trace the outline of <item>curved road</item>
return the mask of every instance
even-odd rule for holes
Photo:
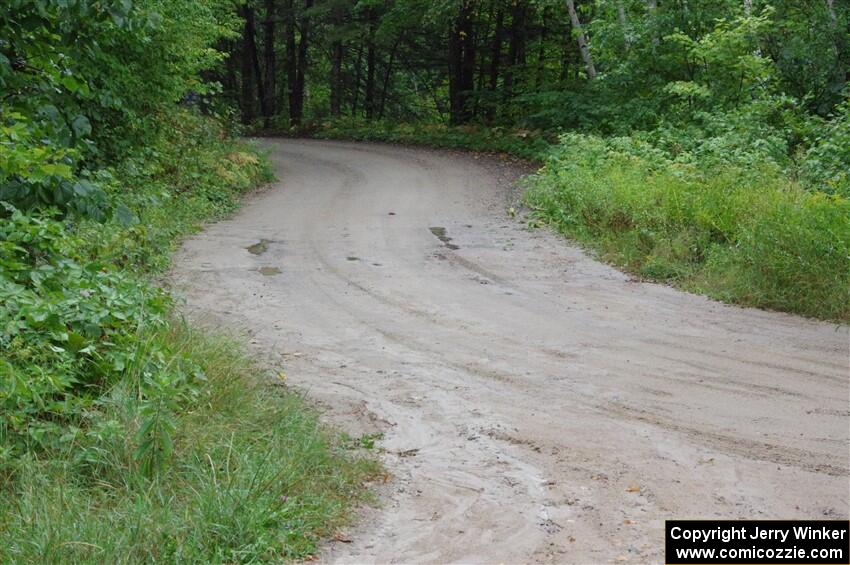
[[[511,165],[489,158],[379,145],[290,140],[266,141],[282,182],[250,200],[235,218],[214,225],[186,243],[176,262],[175,279],[194,315],[249,332],[256,347],[286,367],[288,379],[326,409],[329,419],[355,434],[379,432],[392,480],[383,487],[383,504],[365,512],[349,543],[331,542],[322,558],[344,562],[504,562],[639,563],[662,560],[664,518],[848,518],[849,417],[848,328],[787,315],[727,306],[660,285],[635,282],[546,231],[529,231],[505,213],[517,171]]]

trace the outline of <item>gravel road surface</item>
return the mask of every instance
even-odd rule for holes
[[[848,518],[850,454],[850,388],[848,328],[777,313],[728,306],[663,286],[635,281],[545,230],[530,230],[506,213],[520,166],[499,159],[383,145],[294,140],[266,140],[281,181],[250,199],[239,213],[187,241],[175,262],[173,280],[192,317],[249,334],[256,349],[286,370],[288,381],[326,411],[327,419],[355,435],[382,433],[377,443],[392,479],[380,489],[381,506],[363,511],[359,524],[346,533],[351,542],[330,542],[321,558],[335,562],[639,563],[663,561],[663,520],[673,518]]]

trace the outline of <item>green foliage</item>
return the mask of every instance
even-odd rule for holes
[[[232,141],[215,121],[187,112],[171,112],[164,133],[139,154],[96,174],[115,213],[101,221],[51,212],[24,212],[6,204],[0,219],[0,481],[0,561],[95,561],[146,563],[151,561],[242,562],[303,558],[315,553],[318,540],[345,519],[351,502],[364,494],[360,484],[377,470],[318,425],[316,416],[294,394],[272,388],[269,376],[230,341],[199,336],[175,317],[169,295],[150,283],[147,276],[166,267],[173,244],[202,221],[231,211],[243,192],[270,178],[269,166],[251,148]]]
[[[175,239],[195,227],[200,220],[225,213],[233,208],[240,192],[268,178],[267,168],[252,154],[221,137],[223,131],[211,121],[185,112],[171,116],[172,131],[144,152],[146,156],[126,161],[116,171],[100,171],[100,183],[108,187],[109,197],[117,203],[113,217],[101,222],[90,218],[62,219],[55,213],[27,214],[7,204],[0,225],[0,344],[6,354],[0,362],[0,401],[4,416],[0,432],[6,448],[18,454],[34,449],[58,449],[75,438],[67,430],[88,426],[99,402],[117,383],[132,379],[143,402],[141,416],[146,425],[139,433],[137,459],[152,471],[167,455],[172,428],[168,418],[204,379],[193,362],[182,360],[166,343],[162,349],[141,351],[138,345],[167,326],[170,309],[169,296],[146,282],[144,274],[164,268]]]
[[[807,191],[770,166],[746,168],[733,163],[701,162],[698,157],[682,162],[645,143],[567,133],[537,176],[533,177],[527,199],[537,218],[600,250],[609,259],[648,278],[670,281],[729,301],[831,319],[850,320],[850,200]]]
[[[74,242],[63,224],[50,219],[31,218],[14,209],[10,219],[0,223],[0,344],[7,353],[0,367],[0,380],[4,384],[1,398],[4,415],[4,438],[6,445],[22,450],[34,447],[57,447],[68,425],[79,425],[80,416],[121,377],[134,356],[134,342],[146,328],[155,329],[163,325],[168,301],[161,292],[148,287],[108,264],[95,261],[81,263],[72,257]]]
[[[850,102],[845,102],[840,108],[840,114],[830,122],[816,124],[819,126],[814,141],[805,154],[801,168],[803,176],[819,189],[827,193],[838,194],[850,198],[850,134]]]
[[[259,382],[263,372],[230,342],[196,336],[175,315],[170,297],[149,279],[167,266],[173,245],[202,222],[230,212],[244,192],[272,178],[268,164],[249,147],[236,142],[218,119],[179,107],[218,90],[201,75],[224,58],[214,45],[231,37],[238,25],[232,0],[11,0],[0,8],[0,380],[0,561],[25,562],[235,562],[307,557],[315,551],[316,540],[340,520],[374,466],[342,451],[297,397]]]
[[[442,124],[407,124],[390,121],[374,122],[355,119],[323,122],[303,131],[319,138],[418,144],[443,148],[458,148],[489,152],[501,152],[532,160],[540,159],[549,146],[554,137],[543,132],[530,130],[513,130],[506,128],[490,128],[479,126],[452,127]]]
[[[139,359],[151,358],[165,349],[193,362],[204,377],[193,398],[168,416],[171,437],[160,453],[170,461],[149,479],[137,460],[138,436],[150,427],[164,425],[146,418],[160,397],[140,398],[135,380],[125,377],[96,405],[97,417],[86,428],[69,430],[67,447],[50,453],[36,452],[3,464],[0,484],[5,502],[0,511],[0,560],[7,562],[102,562],[117,563],[190,562],[240,563],[303,559],[316,553],[318,541],[346,522],[351,503],[363,497],[362,483],[377,473],[376,464],[343,447],[341,440],[322,428],[313,412],[296,395],[272,388],[262,380],[270,378],[231,341],[200,336],[178,321],[139,340]]]
[[[237,21],[231,12],[232,0],[201,2],[185,0],[126,0],[107,2],[87,0],[14,0],[0,5],[0,90],[4,93],[0,107],[0,198],[22,208],[54,205],[62,210],[100,216],[104,215],[102,193],[89,178],[99,165],[125,157],[152,136],[162,124],[161,114],[170,110],[187,92],[207,92],[197,73],[221,60],[221,54],[209,46],[218,39],[231,36]]]

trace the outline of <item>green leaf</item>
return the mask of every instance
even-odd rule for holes
[[[83,137],[88,135],[92,132],[92,128],[88,118],[82,115],[78,115],[72,122],[72,128],[74,132],[77,137]]]
[[[125,227],[129,227],[138,223],[139,223],[139,220],[132,210],[123,203],[119,203],[115,208],[113,212],[114,219],[120,224]]]

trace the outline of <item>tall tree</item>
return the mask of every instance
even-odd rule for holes
[[[623,0],[617,0],[617,9],[618,21],[623,34],[624,46],[627,51],[631,48],[631,37],[624,4]]]
[[[303,118],[306,83],[306,78],[308,67],[308,59],[311,23],[309,11],[313,4],[313,0],[304,0],[300,23],[300,35],[297,52],[297,60],[295,81],[292,91],[292,102],[290,110],[290,119],[291,125],[301,125]]]
[[[373,8],[369,8],[367,12],[368,22],[366,76],[365,96],[364,101],[366,118],[370,120],[373,118],[375,107],[375,82],[377,58],[376,33],[377,29],[377,15]]]
[[[586,67],[588,78],[592,80],[597,76],[597,73],[589,46],[576,10],[574,0],[565,0],[569,14],[575,38]]]
[[[516,73],[520,66],[525,64],[526,32],[526,25],[527,7],[526,0],[513,0],[511,12],[510,40],[508,50],[508,66],[505,71],[504,82],[504,89],[506,94],[509,95],[513,92],[516,80]]]
[[[255,92],[262,92],[262,79],[259,75],[255,61],[257,57],[253,8],[246,5],[241,9],[244,22],[240,56],[242,64],[241,68],[242,118],[245,123],[252,123],[256,117],[256,103]]]
[[[657,0],[646,0],[651,38],[652,52],[655,53],[660,43],[657,25],[657,14],[658,10],[657,5]]]
[[[330,85],[330,112],[333,117],[339,117],[341,113],[343,91],[342,70],[344,55],[344,46],[341,39],[334,39],[331,45],[331,62]]]
[[[489,86],[490,92],[495,92],[498,86],[498,82],[501,59],[502,41],[504,18],[504,11],[500,5],[496,11],[495,20],[495,25],[490,50]]]
[[[474,79],[476,50],[473,23],[474,0],[462,0],[450,33],[449,44],[449,64],[450,76],[449,85],[450,115],[452,123],[465,123],[473,117],[473,111],[471,100],[474,94]]]
[[[275,43],[276,39],[276,8],[277,0],[265,0],[265,19],[263,23],[264,33],[264,43],[265,107],[265,124],[268,128],[271,116],[275,115],[277,111],[277,79],[276,56],[276,47]]]

